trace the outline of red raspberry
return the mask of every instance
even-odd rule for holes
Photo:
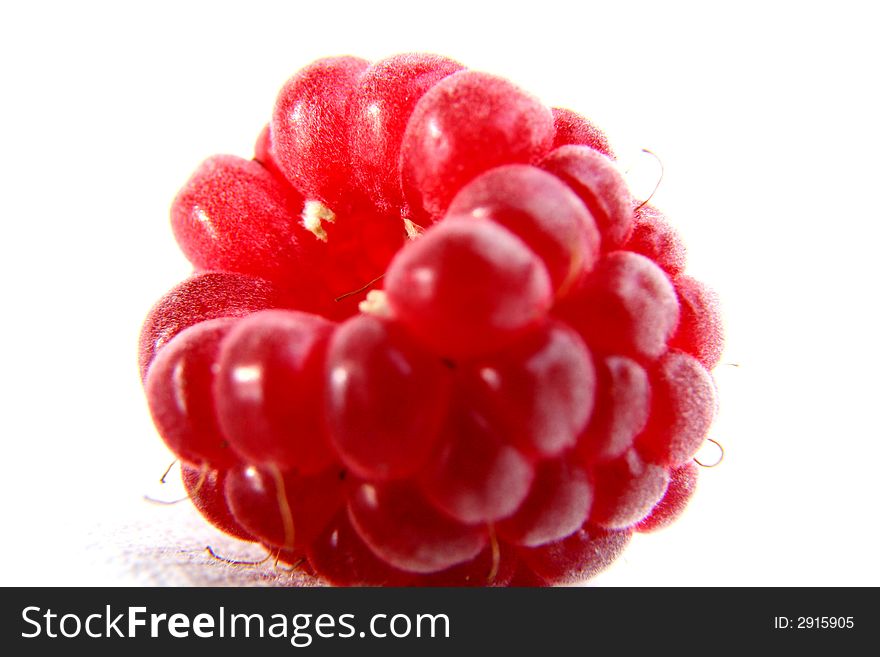
[[[588,146],[613,159],[614,154],[610,147],[606,135],[588,119],[571,110],[563,108],[552,108],[555,132],[553,149],[566,145],[581,145]]]
[[[274,110],[271,125],[271,137],[274,155],[280,169],[294,187],[308,200],[318,200],[336,210],[351,188],[351,157],[348,140],[348,99],[368,64],[366,60],[347,56],[321,59],[302,69],[286,83],[279,94]]]
[[[651,259],[671,277],[676,277],[683,271],[686,261],[686,250],[676,230],[660,212],[649,205],[644,205],[635,210],[633,230],[631,236],[624,246],[625,249],[641,254]]]
[[[301,197],[292,197],[287,189],[257,162],[223,155],[207,159],[193,175],[175,199],[171,211],[172,227],[177,240],[187,258],[199,269],[238,272],[281,281],[286,285],[293,285],[306,275],[300,243],[309,235],[295,219],[301,204]]]
[[[536,573],[521,559],[519,562],[512,578],[508,585],[512,587],[527,587],[531,588],[540,587],[547,587],[552,585],[548,581]]]
[[[539,578],[548,584],[568,584],[581,582],[597,574],[609,566],[622,552],[631,538],[632,530],[606,530],[586,524],[563,540],[535,548],[521,550],[520,555],[530,570]]]
[[[398,570],[375,555],[365,544],[351,525],[347,512],[343,511],[328,523],[319,537],[311,543],[307,551],[308,561],[318,575],[331,584],[339,586],[404,586],[415,577],[412,573]]]
[[[442,356],[465,358],[491,352],[512,343],[527,330],[539,323],[552,303],[551,286],[547,269],[534,252],[516,236],[493,222],[444,221],[401,251],[389,266],[385,284],[391,315],[419,340]]]
[[[637,362],[622,356],[610,356],[597,363],[597,387],[594,411],[585,432],[579,438],[576,450],[585,465],[609,461],[621,456],[627,451],[644,428],[649,418],[651,398],[651,389],[646,371]]]
[[[517,568],[519,559],[512,548],[503,543],[498,545],[497,553],[489,546],[470,561],[434,573],[423,575],[418,575],[409,582],[409,586],[454,587],[502,587],[509,586]]]
[[[697,360],[682,352],[670,351],[658,363],[651,373],[652,389],[652,408],[647,427],[636,440],[636,445],[649,461],[672,467],[682,465],[697,452],[713,419],[715,408],[715,389],[711,376]]]
[[[362,482],[350,494],[348,508],[350,518],[357,533],[375,555],[391,566],[415,573],[434,573],[471,560],[482,551],[487,542],[485,525],[468,525],[460,523],[436,509],[414,488],[406,484],[392,484],[376,485]]]
[[[267,124],[260,133],[254,147],[254,160],[260,163],[266,169],[276,177],[276,179],[286,184],[288,183],[275,158],[271,135],[271,125]]]
[[[535,547],[563,539],[579,529],[589,516],[593,500],[593,487],[585,470],[563,458],[542,461],[539,465],[528,496],[513,515],[501,520],[498,524],[499,535],[514,545]]]
[[[482,525],[502,519],[514,513],[528,495],[534,476],[534,466],[524,454],[508,441],[503,431],[473,409],[460,404],[453,408],[435,454],[421,475],[422,487],[427,497],[434,506],[461,523]]]
[[[461,64],[447,58],[429,54],[402,54],[379,61],[367,68],[353,91],[349,104],[349,133],[354,175],[360,187],[376,206],[386,211],[399,211],[403,203],[398,166],[405,129],[418,101],[440,80],[464,68]]]
[[[493,221],[502,225],[519,237],[539,255],[547,268],[554,289],[558,295],[564,294],[584,273],[592,269],[599,253],[599,234],[592,217],[578,197],[561,180],[535,167],[524,165],[507,165],[493,169],[477,177],[461,189],[450,205],[448,213],[449,218],[460,216]]]
[[[226,468],[236,464],[238,460],[219,428],[212,393],[215,371],[215,363],[219,354],[221,338],[229,332],[236,322],[234,318],[220,318],[201,322],[182,331],[158,354],[147,374],[145,390],[153,420],[166,445],[184,462],[199,467]]]
[[[595,377],[592,356],[580,336],[563,322],[550,322],[507,349],[473,361],[462,367],[460,376],[461,386],[486,419],[503,431],[507,440],[531,458],[537,459],[555,457],[572,447],[589,420],[594,409]]]
[[[538,100],[502,78],[479,72],[461,71],[442,80],[429,90],[416,105],[405,132],[401,152],[401,180],[412,217],[417,223],[430,218],[439,219],[459,189],[477,174],[497,166],[510,163],[535,163],[550,150],[554,133],[552,115]]]
[[[232,515],[237,523],[268,546],[301,551],[313,543],[344,504],[345,483],[337,468],[333,467],[307,477],[290,470],[283,472],[274,466],[240,465],[230,470],[225,480],[225,497]]]
[[[566,145],[555,149],[541,161],[540,166],[561,179],[580,197],[590,211],[600,231],[603,249],[607,251],[619,248],[626,242],[632,230],[633,220],[633,206],[625,180],[615,165],[607,156],[589,147],[574,145]]]
[[[225,497],[225,484],[227,471],[210,469],[203,467],[198,468],[184,464],[181,470],[184,486],[190,499],[198,511],[213,525],[225,533],[245,541],[253,542],[258,540],[238,523],[230,510]]]
[[[610,529],[622,529],[631,527],[646,517],[661,499],[666,491],[669,479],[669,472],[663,467],[645,462],[635,449],[630,449],[621,457],[606,464],[596,466],[592,472],[595,492],[594,500],[589,519],[592,524]]]
[[[343,463],[359,476],[376,480],[403,478],[416,474],[425,463],[438,437],[448,410],[452,379],[449,369],[438,359],[423,351],[392,323],[367,315],[360,315],[349,320],[335,331],[328,350],[326,398],[327,420],[334,447]]]
[[[293,468],[302,473],[314,473],[332,464],[334,458],[321,416],[313,411],[320,406],[326,345],[333,331],[333,324],[320,317],[296,311],[265,310],[242,319],[225,340],[216,360],[213,398],[220,431],[243,461]]]
[[[651,360],[663,355],[679,321],[679,306],[673,286],[663,271],[647,258],[627,251],[616,251],[605,256],[584,280],[579,288],[571,293],[557,308],[557,313],[572,324],[584,337],[587,344],[599,351]]]
[[[142,380],[144,379],[157,351],[182,330],[203,321],[220,317],[240,317],[262,309],[295,305],[297,301],[292,294],[283,292],[270,282],[257,278],[231,272],[204,272],[196,274],[174,287],[151,309],[142,326],[139,341],[139,366]]]
[[[651,532],[667,526],[676,520],[684,511],[696,489],[698,477],[698,467],[694,461],[690,461],[685,464],[673,470],[670,476],[669,484],[665,494],[648,516],[635,525],[635,530],[641,532]]]
[[[684,246],[671,224],[650,206],[634,203],[603,133],[578,113],[550,108],[509,82],[435,55],[404,54],[371,64],[355,57],[325,58],[306,67],[285,83],[251,161],[226,155],[209,158],[184,186],[172,205],[172,226],[179,244],[199,272],[169,292],[150,312],[141,333],[139,361],[151,412],[163,440],[182,461],[187,493],[207,520],[228,534],[265,545],[279,559],[331,584],[370,586],[542,586],[582,582],[614,562],[635,530],[648,531],[674,520],[693,491],[696,467],[689,461],[705,437],[714,413],[714,386],[707,369],[719,361],[723,331],[714,293],[684,273]]]
[[[692,355],[709,370],[718,364],[723,347],[723,328],[718,307],[718,298],[716,293],[703,283],[691,277],[682,275],[676,279],[675,286],[681,310],[679,326],[670,341],[669,345]]]

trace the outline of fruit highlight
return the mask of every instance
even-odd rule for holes
[[[208,158],[184,185],[170,209],[173,234],[196,271],[155,305],[141,328],[139,363],[147,400],[159,434],[182,463],[186,492],[208,522],[238,539],[261,543],[282,562],[298,564],[328,584],[370,586],[546,586],[582,582],[607,567],[622,553],[633,534],[665,527],[681,513],[696,488],[697,468],[691,460],[705,439],[716,408],[712,374],[724,342],[715,292],[685,273],[686,255],[681,238],[663,213],[633,199],[605,134],[580,113],[548,106],[511,82],[437,55],[411,53],[372,62],[349,56],[318,59],[285,83],[250,160],[224,154]]]

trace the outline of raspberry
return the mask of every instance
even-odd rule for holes
[[[470,561],[435,573],[417,576],[408,583],[412,586],[453,587],[502,587],[510,585],[518,564],[518,559],[513,549],[501,543],[498,548],[498,554],[494,553],[491,547],[486,548]]]
[[[684,270],[686,259],[686,250],[676,230],[661,213],[649,205],[644,205],[635,210],[634,217],[633,232],[623,248],[645,256],[652,260],[671,277],[676,277]]]
[[[622,552],[631,538],[632,530],[606,530],[586,524],[563,540],[535,548],[521,550],[520,555],[530,570],[546,584],[568,584],[580,582],[594,576],[609,566]]]
[[[695,454],[701,445],[713,418],[715,407],[715,390],[711,376],[697,360],[682,352],[670,351],[658,363],[652,374],[652,408],[647,428],[637,437],[636,446],[650,461],[668,466],[679,466]]]
[[[269,282],[261,279],[231,272],[204,272],[194,275],[176,286],[153,306],[143,324],[139,339],[139,367],[142,379],[144,379],[157,351],[182,330],[203,321],[220,317],[241,317],[258,310],[295,304],[295,300]]]
[[[630,449],[621,457],[611,462],[595,467],[592,473],[595,491],[595,496],[589,519],[592,524],[611,529],[624,529],[632,526],[647,516],[664,495],[669,481],[669,472],[660,466],[645,462],[635,449]]]
[[[518,236],[539,255],[547,268],[554,290],[561,295],[595,264],[599,249],[599,234],[592,217],[578,197],[559,179],[537,168],[526,165],[505,165],[491,170],[477,177],[460,190],[451,203],[448,213],[450,217],[465,216],[482,219],[490,219],[502,225]]]
[[[439,360],[416,347],[390,323],[367,315],[360,315],[349,320],[335,332],[328,350],[327,365],[326,407],[333,444],[341,460],[359,476],[379,480],[408,477],[416,473],[426,461],[435,443],[447,412],[451,387],[451,373]]]
[[[597,364],[597,387],[594,411],[585,431],[578,441],[576,451],[586,465],[612,460],[624,454],[645,427],[650,413],[651,389],[647,373],[638,363],[622,356],[608,356]]]
[[[265,463],[312,474],[330,465],[334,459],[320,415],[313,410],[321,404],[321,386],[326,345],[333,328],[332,323],[318,316],[296,311],[265,310],[242,319],[224,342],[216,361],[216,378],[213,395],[220,430],[239,457],[253,463]]]
[[[175,199],[171,210],[172,226],[175,236],[185,255],[198,269],[230,271],[281,280],[292,285],[305,275],[300,242],[309,235],[291,216],[295,216],[300,202],[296,197],[290,197],[287,189],[257,162],[221,155],[206,160],[193,175]]]
[[[391,566],[414,573],[433,573],[469,561],[481,552],[487,542],[485,525],[469,525],[458,522],[436,509],[412,486],[400,483],[379,485],[362,483],[350,494],[348,508],[350,518],[357,533],[375,555]]]
[[[319,576],[331,584],[339,586],[403,586],[411,581],[415,575],[397,569],[373,554],[351,525],[347,512],[343,511],[328,523],[319,537],[312,542],[307,552],[308,561]]]
[[[513,587],[546,587],[551,585],[547,580],[537,574],[521,559],[518,564],[511,580],[507,585]]]
[[[664,272],[648,258],[627,251],[616,251],[605,256],[580,286],[557,309],[558,314],[582,333],[587,344],[600,351],[653,360],[663,354],[679,320],[679,307],[674,288]]]
[[[587,146],[613,159],[614,154],[610,147],[607,137],[602,131],[586,118],[571,110],[563,108],[552,108],[555,132],[553,144],[553,149],[566,145],[582,145]]]
[[[514,545],[535,547],[563,539],[579,529],[588,517],[593,499],[593,489],[586,472],[578,466],[561,458],[540,462],[528,496],[513,515],[500,521],[498,525],[498,534]]]
[[[671,472],[667,491],[648,516],[635,525],[635,530],[641,532],[651,532],[667,526],[676,520],[685,509],[696,489],[698,474],[698,467],[694,461],[690,461]]]
[[[236,522],[267,545],[277,548],[301,551],[308,547],[317,538],[344,503],[344,480],[340,478],[338,469],[332,467],[322,472],[308,476],[301,475],[294,471],[282,472],[273,466],[265,467],[250,465],[240,465],[230,470],[225,480],[225,496],[230,510]]]
[[[464,68],[461,64],[447,58],[429,54],[402,54],[376,62],[366,70],[352,93],[349,103],[349,124],[350,145],[355,178],[361,188],[377,207],[387,211],[401,208],[403,201],[398,170],[398,164],[404,133],[414,108],[423,95],[442,79]]]
[[[534,475],[534,466],[521,451],[511,444],[501,430],[472,409],[462,406],[453,409],[440,441],[440,446],[422,475],[422,488],[430,501],[449,516],[464,523],[489,523],[510,515],[519,507],[529,492]]]
[[[485,73],[470,71],[461,71],[441,80],[419,100],[407,125],[401,150],[400,166],[402,183],[412,217],[417,223],[428,218],[438,218],[443,214],[457,191],[477,174],[499,165],[513,163],[535,163],[550,150],[554,132],[551,112],[536,99],[505,80]]]
[[[254,160],[259,163],[278,180],[284,183],[287,183],[285,176],[279,167],[273,152],[273,148],[271,134],[271,127],[268,123],[259,134],[254,147]]]
[[[500,428],[507,440],[528,456],[535,459],[557,456],[574,445],[592,413],[595,393],[595,377],[592,356],[578,334],[564,323],[553,321],[506,350],[471,362],[462,371],[462,384],[472,401],[489,421]]]
[[[512,342],[526,330],[538,323],[551,304],[551,286],[546,267],[529,247],[513,234],[493,222],[444,221],[401,250],[389,267],[385,281],[388,300],[393,317],[427,346],[441,355],[453,358],[467,357],[490,352]]]
[[[224,468],[235,464],[238,460],[219,428],[211,392],[214,379],[214,366],[219,352],[221,338],[227,334],[236,322],[234,318],[219,318],[202,322],[186,329],[174,338],[157,356],[148,372],[145,384],[145,391],[154,423],[169,449],[184,462],[200,467],[206,464],[213,468]]]
[[[348,99],[368,64],[365,60],[353,57],[332,57],[319,60],[301,70],[286,83],[279,94],[272,117],[271,134],[274,155],[280,169],[294,187],[308,200],[318,200],[335,209],[350,191],[351,157],[347,135]]]
[[[555,149],[541,161],[540,166],[560,178],[571,187],[586,205],[595,220],[601,234],[603,250],[611,250],[619,248],[626,242],[631,232],[633,223],[633,207],[625,180],[612,161],[600,152],[588,147],[575,145],[566,145]]]
[[[693,278],[683,275],[676,279],[675,287],[681,309],[679,326],[670,341],[669,345],[692,355],[707,369],[713,368],[719,361],[723,347],[723,329],[718,308],[718,297],[709,287]]]
[[[634,202],[603,132],[577,112],[549,107],[503,78],[469,70],[445,57],[415,52],[370,63],[351,56],[320,59],[288,79],[254,148],[253,161],[222,154],[205,160],[177,195],[170,211],[173,234],[197,271],[154,305],[142,327],[138,358],[151,415],[164,442],[181,459],[186,492],[208,522],[234,537],[263,544],[277,558],[328,584],[359,586],[545,586],[582,582],[613,563],[636,531],[650,531],[674,521],[693,492],[696,470],[691,458],[707,434],[715,408],[714,384],[707,369],[719,362],[723,329],[714,292],[685,273],[685,247],[671,223],[652,207]]]
[[[189,497],[198,511],[213,525],[225,533],[245,541],[253,542],[258,540],[241,526],[235,519],[230,510],[225,497],[225,491],[226,471],[198,468],[183,464],[181,471],[183,483]]]

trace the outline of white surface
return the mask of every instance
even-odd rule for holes
[[[687,515],[673,528],[634,540],[623,560],[594,582],[603,585],[880,585],[876,472],[880,462],[877,369],[878,121],[876,65],[880,58],[869,2],[836,3],[832,11],[807,3],[741,3],[721,9],[709,4],[544,2],[186,3],[5,3],[0,11],[2,236],[0,240],[3,446],[1,584],[270,583],[274,573],[226,566],[203,558],[206,543],[237,552],[186,506],[153,507],[142,500],[170,460],[151,426],[134,362],[139,324],[150,305],[190,269],[173,242],[166,213],[175,192],[202,158],[221,151],[248,156],[282,82],[297,69],[319,56],[348,53],[374,58],[412,49],[445,53],[477,68],[505,75],[553,105],[571,106],[604,127],[625,161],[648,147],[661,157],[667,173],[655,200],[681,229],[690,248],[690,272],[715,286],[725,302],[729,348],[724,360],[742,365],[717,370],[722,406],[714,434],[728,449],[723,467],[704,472],[697,497]],[[652,175],[642,161],[642,186]]]

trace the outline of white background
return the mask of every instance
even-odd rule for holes
[[[0,584],[206,583],[219,565],[192,557],[220,537],[185,505],[158,508],[143,501],[170,459],[151,425],[136,370],[136,343],[140,323],[152,302],[190,271],[172,238],[167,215],[171,199],[200,160],[217,152],[248,156],[283,81],[320,55],[354,54],[373,59],[408,50],[443,52],[474,68],[505,75],[552,105],[568,106],[590,116],[607,131],[640,190],[650,189],[657,165],[637,155],[643,146],[660,155],[666,174],[655,200],[687,238],[691,273],[715,286],[723,298],[729,346],[717,375],[722,407],[713,434],[728,450],[722,467],[704,471],[695,502],[677,526],[635,540],[621,562],[593,582],[602,585],[878,585],[878,386],[877,259],[880,133],[876,75],[880,54],[869,3],[741,2],[720,8],[714,3],[542,2],[326,2],[304,3],[4,3],[0,19],[0,145],[2,306],[0,380],[2,450]],[[230,554],[248,554],[240,545],[225,543]],[[272,573],[260,572],[253,581],[271,582]]]

